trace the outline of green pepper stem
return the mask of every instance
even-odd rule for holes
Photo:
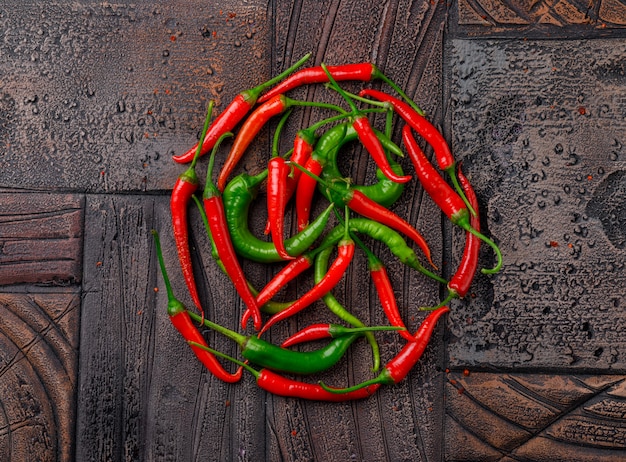
[[[386,83],[398,93],[413,109],[421,115],[425,115],[424,111],[410,98],[406,94],[393,80],[386,76],[383,72],[376,68],[374,73],[374,77],[379,79]]]
[[[164,282],[166,288],[168,300],[173,300],[175,298],[165,265],[163,257],[161,244],[158,232],[154,228],[151,232],[154,240],[157,252],[157,256],[161,271]]]
[[[497,259],[497,263],[495,267],[491,269],[484,268],[480,269],[483,274],[494,274],[500,271],[503,262],[503,258],[500,250],[496,243],[472,227],[468,224],[469,225],[462,227],[467,231],[471,233],[484,242],[490,246],[494,251],[496,255]]]
[[[300,67],[311,57],[312,53],[309,52],[294,64],[285,70],[269,80],[253,88],[246,90],[242,93],[246,101],[257,100],[258,96],[267,88],[281,81],[282,80],[298,68]]]
[[[357,114],[359,111],[353,101],[333,77],[324,63],[321,63],[321,67],[326,74],[328,79],[334,90],[338,92],[344,99],[350,107],[353,113]]]
[[[379,374],[379,376],[352,386],[351,387],[339,388],[330,387],[323,382],[324,381],[319,381],[319,385],[326,391],[337,394],[349,393],[375,384],[384,383],[384,381]]]
[[[214,166],[216,152],[223,141],[227,138],[233,136],[233,132],[226,132],[219,137],[214,146],[211,153],[207,170],[205,188],[203,194],[203,196],[205,199],[221,195],[221,193],[217,187],[212,180],[212,174]],[[202,143],[203,138],[202,136],[201,141]]]
[[[231,356],[214,349],[205,345],[203,345],[193,341],[186,341],[190,346],[199,348],[209,352],[217,356],[228,360],[244,368],[252,374],[258,379],[260,373],[245,362],[237,359]]]
[[[465,204],[472,216],[476,217],[477,213],[472,206],[467,198],[465,193],[459,183],[456,173],[455,165],[453,165],[447,169],[446,168],[446,172],[450,177],[453,184],[454,188],[461,198]]]
[[[281,118],[278,124],[274,133],[272,145],[272,157],[279,157],[279,148],[278,150],[279,145],[280,137],[282,130],[288,119],[293,109],[291,108],[285,112],[285,113]]]
[[[435,306],[431,307],[422,306],[418,308],[421,311],[433,311],[438,309],[441,308],[446,305],[453,299],[457,297],[456,293],[450,290],[448,295],[442,302]]]
[[[210,125],[211,118],[214,105],[214,100],[210,100],[207,110],[207,114],[206,114],[202,132],[201,131],[201,136],[195,153],[189,168],[189,170],[193,170],[201,154],[202,146],[203,143]]]
[[[349,113],[342,108],[334,104],[328,103],[319,102],[311,101],[305,101],[297,100],[284,96],[286,106],[293,106],[314,107],[324,109],[330,109],[345,115],[349,115]]]
[[[215,331],[227,337],[236,342],[239,346],[243,348],[247,340],[247,337],[243,335],[229,329],[206,319],[202,319],[202,317],[190,311],[188,311],[190,317],[195,320]]]

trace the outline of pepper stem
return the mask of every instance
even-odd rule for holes
[[[471,233],[484,242],[490,246],[494,251],[496,255],[497,259],[497,263],[495,267],[490,269],[482,268],[481,271],[484,274],[494,274],[500,271],[503,262],[503,258],[500,250],[498,246],[495,242],[469,225],[466,227],[464,227],[465,230]]]
[[[201,153],[203,143],[210,124],[213,109],[214,105],[214,100],[210,100],[207,110],[207,114],[206,114],[202,132],[201,131],[201,136],[197,146],[196,151],[189,168],[191,170],[193,170]]]
[[[417,112],[421,115],[425,115],[424,111],[410,98],[406,94],[393,80],[388,77],[381,71],[377,68],[375,68],[373,76],[381,80],[387,84],[392,88]]]
[[[153,229],[151,232],[154,240],[157,253],[157,256],[167,293],[168,300],[174,300],[175,298],[171,285],[167,272],[164,261],[162,251],[159,235],[157,231]]]
[[[375,384],[384,383],[384,381],[381,377],[381,374],[379,376],[352,386],[351,387],[339,388],[330,387],[323,382],[324,381],[319,381],[319,385],[326,391],[331,393],[340,394],[349,393]]]
[[[327,75],[329,82],[332,86],[334,90],[338,92],[344,99],[350,107],[353,113],[358,113],[359,111],[355,104],[345,91],[341,87],[333,77],[324,63],[321,63],[321,67]]]
[[[283,128],[287,121],[287,120],[291,113],[293,109],[289,109],[281,118],[278,124],[274,133],[272,145],[272,157],[279,157],[279,145],[280,137]]]
[[[229,329],[206,319],[202,319],[202,317],[190,311],[188,311],[190,317],[195,320],[203,324],[207,327],[229,338],[237,343],[240,347],[244,347],[246,340],[247,342],[247,337],[243,335]]]
[[[256,370],[251,367],[248,363],[239,360],[233,357],[212,348],[198,343],[193,341],[186,341],[190,346],[199,348],[209,352],[217,356],[228,360],[246,369],[258,379],[260,373]]]
[[[211,153],[207,170],[205,188],[203,194],[203,198],[207,199],[212,197],[219,196],[221,193],[217,187],[212,180],[212,176],[214,165],[216,152],[223,141],[227,138],[233,136],[233,132],[226,132],[219,137],[214,146]]]
[[[305,63],[310,57],[312,53],[309,52],[294,64],[285,70],[269,80],[253,88],[243,91],[242,95],[246,101],[252,101],[256,102],[257,99],[262,92],[269,87],[279,82]]]
[[[456,293],[453,291],[449,291],[448,295],[442,302],[435,306],[431,307],[422,306],[418,308],[421,311],[433,311],[443,307],[449,303],[452,300],[457,297]]]
[[[476,217],[477,213],[467,198],[465,193],[459,183],[456,173],[454,163],[452,166],[445,170],[451,179],[453,184],[454,188],[461,198],[465,204],[472,216]]]

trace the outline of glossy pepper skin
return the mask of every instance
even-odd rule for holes
[[[259,96],[263,91],[281,80],[303,64],[310,58],[310,52],[292,66],[283,72],[271,79],[253,88],[240,92],[219,115],[211,125],[205,137],[182,155],[173,156],[173,160],[179,163],[187,163],[192,161],[198,149],[198,145],[202,144],[199,154],[200,156],[208,154],[223,134],[233,130],[236,126],[256,104]]]
[[[223,193],[224,203],[229,231],[235,249],[240,256],[262,263],[271,263],[283,261],[276,248],[272,242],[262,241],[252,234],[248,226],[248,216],[250,204],[255,197],[260,184],[267,175],[267,169],[259,174],[254,176],[243,173],[232,179],[228,184]],[[317,217],[308,227],[284,241],[285,248],[289,255],[297,257],[309,249],[323,232],[332,211],[332,204]]]
[[[319,384],[308,383],[293,379],[282,375],[269,369],[265,368],[258,371],[247,364],[208,347],[197,345],[196,346],[205,349],[214,355],[220,356],[230,360],[238,364],[247,370],[255,377],[257,384],[261,389],[278,396],[289,397],[308,400],[332,402],[339,402],[369,398],[380,388],[380,384],[375,384],[361,388],[352,392],[342,393],[343,394],[332,393],[326,390]]]
[[[396,356],[388,362],[378,376],[374,378],[353,386],[341,389],[334,389],[321,384],[328,391],[338,393],[352,392],[362,388],[376,384],[394,385],[403,380],[417,363],[426,349],[438,320],[445,314],[449,312],[449,308],[444,306],[430,313],[427,318],[423,321],[415,335],[413,341],[407,343]]]
[[[353,258],[355,243],[350,239],[343,238],[338,245],[338,254],[323,278],[319,281],[308,291],[298,299],[289,307],[283,311],[272,316],[264,325],[259,334],[260,336],[269,329],[273,325],[299,312],[318,300],[331,290],[337,285],[344,275]]]
[[[497,260],[496,267],[489,269],[484,268],[480,271],[486,274],[497,273],[502,267],[502,255],[498,246],[491,240],[472,227],[470,223],[470,213],[463,200],[447,183],[428,160],[413,136],[409,125],[405,125],[402,131],[403,139],[419,180],[423,188],[452,223],[473,234],[489,245],[494,250]]]
[[[183,303],[178,300],[174,295],[164,263],[161,248],[160,240],[157,231],[152,231],[153,236],[157,250],[157,255],[163,279],[167,290],[168,304],[167,310],[169,318],[172,324],[185,340],[203,346],[208,347],[204,338],[192,320]],[[201,363],[217,378],[228,383],[233,383],[237,382],[241,379],[242,373],[241,367],[234,373],[230,373],[224,369],[215,356],[205,349],[195,345],[191,345],[192,350]]]
[[[317,66],[302,69],[293,74],[259,97],[259,102],[267,101],[279,94],[283,94],[293,89],[303,85],[328,82],[327,74],[321,66]],[[355,63],[335,66],[328,66],[327,68],[335,79],[339,81],[351,80],[362,81],[370,81],[375,74],[376,68],[372,63]]]
[[[333,339],[324,346],[318,349],[309,351],[296,351],[281,347],[262,339],[255,335],[245,336],[205,319],[204,325],[232,339],[239,345],[242,356],[251,363],[273,370],[302,375],[307,375],[321,372],[334,366],[343,356],[352,343],[360,337],[362,333],[355,333]],[[190,311],[189,315],[195,320],[200,321],[200,317]]]
[[[438,166],[449,175],[458,193],[473,216],[477,213],[471,205],[459,185],[456,170],[456,162],[448,144],[442,134],[434,125],[407,103],[386,93],[379,90],[371,89],[365,89],[360,92],[360,96],[372,97],[378,100],[392,104],[394,111],[400,115],[409,126],[423,137],[433,148]]]
[[[211,237],[212,246],[223,266],[224,270],[231,280],[237,292],[245,304],[247,308],[242,319],[242,328],[245,329],[248,317],[251,316],[256,330],[261,329],[262,323],[259,305],[251,291],[245,275],[237,257],[228,228],[222,195],[211,180],[215,155],[214,151],[211,156],[210,164],[207,173],[206,185],[203,194],[203,203]]]

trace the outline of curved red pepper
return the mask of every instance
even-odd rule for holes
[[[283,72],[269,80],[253,88],[240,92],[219,115],[210,126],[203,141],[199,155],[200,157],[210,151],[223,134],[232,130],[256,104],[259,96],[265,89],[281,80],[303,64],[310,58],[310,52]],[[173,160],[179,163],[187,163],[192,161],[198,149],[199,142],[183,154],[177,156],[173,156]]]
[[[306,174],[300,176],[295,193],[297,227],[299,232],[307,227],[309,222],[312,201],[317,185],[316,179]],[[323,169],[323,165],[315,154],[315,152],[313,152],[304,166],[304,169],[313,174],[319,176]]]
[[[448,283],[448,288],[453,295],[463,298],[468,292],[478,267],[478,263],[480,246],[480,239],[470,232],[466,232],[466,241],[462,258],[459,267]],[[478,213],[478,202],[477,197],[469,181],[459,168],[458,173],[459,181],[465,192],[467,199]],[[480,231],[480,217],[477,215],[471,217],[470,222],[471,226],[478,231]]]
[[[366,115],[361,115],[354,118],[352,124],[356,132],[359,139],[381,171],[386,177],[392,181],[400,183],[406,183],[411,179],[411,175],[398,175],[392,168],[388,161],[387,156],[381,142],[372,128],[369,120]]]
[[[472,227],[470,223],[470,213],[464,202],[461,198],[447,183],[428,160],[413,136],[409,125],[405,125],[402,130],[403,140],[422,186],[452,223],[475,235],[490,246],[495,252],[497,259],[497,263],[495,267],[491,269],[487,269],[483,268],[481,272],[490,274],[498,272],[502,265],[502,255],[498,246],[491,240]]]
[[[173,188],[170,199],[170,206],[174,238],[183,276],[193,301],[202,314],[204,313],[198,293],[197,287],[194,276],[190,249],[189,244],[188,213],[187,209],[192,196],[198,190],[198,179],[192,166],[182,174],[178,178]]]
[[[272,239],[280,258],[287,260],[295,258],[286,251],[284,243],[284,215],[288,200],[287,193],[287,180],[291,170],[290,165],[286,163],[284,158],[280,157],[272,157],[268,163],[267,197],[268,211],[268,221]]]
[[[258,102],[266,101],[279,94],[283,94],[290,90],[303,85],[328,82],[328,78],[321,66],[313,66],[296,72],[259,97]],[[377,69],[372,63],[356,63],[333,66],[327,66],[327,68],[335,79],[339,81],[351,80],[362,81],[370,81],[376,73]]]
[[[259,306],[262,306],[273,298],[275,294],[279,292],[286,284],[294,279],[306,270],[312,266],[313,260],[309,254],[303,254],[291,261],[280,270],[263,288],[257,295],[256,299]]]
[[[153,230],[152,232],[157,250],[157,255],[162,276],[166,287],[168,300],[168,315],[172,324],[187,342],[193,342],[199,344],[208,348],[207,342],[193,322],[183,303],[176,298],[173,292],[168,276],[163,259],[159,237],[157,232]],[[194,346],[191,346],[192,350],[196,356],[215,377],[225,382],[232,383],[239,381],[242,375],[242,367],[238,368],[237,372],[232,374],[225,370],[214,355],[206,349]]]
[[[243,123],[236,136],[217,180],[217,187],[221,192],[225,188],[228,178],[243,155],[245,151],[255,138],[258,133],[271,118],[283,112],[289,107],[286,99],[283,95],[279,95],[257,107]]]
[[[334,288],[339,282],[343,276],[352,260],[354,253],[355,244],[353,240],[344,238],[338,244],[338,255],[329,268],[327,273],[318,283],[286,309],[274,315],[268,320],[260,331],[259,336],[265,332],[272,326],[278,322],[287,318],[297,313],[310,305]]]
[[[390,385],[397,384],[407,376],[411,370],[419,360],[426,349],[438,320],[442,316],[450,311],[448,307],[444,306],[430,313],[427,318],[423,321],[415,335],[413,341],[407,343],[395,357],[388,362],[378,376],[374,378],[353,386],[345,388],[332,388],[322,383],[319,384],[327,391],[340,394],[347,393],[351,393],[369,386],[377,384],[385,384]]]
[[[206,183],[203,195],[203,202],[213,245],[226,273],[231,280],[237,292],[244,302],[247,308],[242,317],[242,329],[246,328],[247,320],[251,316],[256,330],[260,330],[262,323],[260,308],[252,292],[236,254],[228,227],[222,194],[212,182],[212,175],[215,156],[215,150],[220,145],[216,143],[207,171]]]
[[[369,271],[375,287],[384,312],[387,318],[392,326],[400,327],[405,329],[398,332],[408,341],[414,341],[414,338],[406,329],[398,308],[396,297],[390,280],[384,264],[376,257],[368,255]]]

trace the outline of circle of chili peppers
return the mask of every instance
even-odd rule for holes
[[[159,266],[166,289],[170,321],[205,367],[220,380],[231,383],[241,380],[243,370],[250,372],[261,389],[280,396],[333,402],[367,398],[384,385],[393,385],[404,379],[423,355],[439,319],[450,311],[449,302],[467,295],[477,270],[481,242],[490,245],[497,260],[495,267],[481,269],[486,275],[499,272],[503,257],[496,243],[480,232],[479,204],[469,180],[461,171],[443,135],[401,88],[370,62],[301,68],[311,55],[306,55],[283,73],[251,89],[240,91],[230,104],[212,121],[213,101],[209,105],[200,140],[185,153],[172,157],[179,164],[191,163],[179,177],[172,190],[170,204],[174,241],[185,282],[198,314],[186,308],[175,295],[167,273],[157,232],[153,231]],[[422,265],[412,247],[414,243],[436,272],[427,240],[406,220],[389,209],[414,177],[451,222],[466,231],[466,244],[458,267],[449,280]],[[188,238],[190,202],[197,205],[211,243],[211,255],[220,269],[229,277],[246,308],[239,322],[244,332],[252,319],[254,334],[232,331],[206,318],[196,287]],[[408,331],[385,264],[362,238],[380,242],[403,264],[422,273],[447,292],[438,306],[417,308],[430,311],[414,335]],[[351,264],[356,251],[366,253],[369,276],[389,325],[368,326],[331,294]],[[297,378],[292,375],[312,375],[334,367],[353,343],[364,337],[371,343],[374,376],[355,384],[338,387]],[[297,331],[279,345],[261,338],[274,324],[293,316],[319,301],[345,324],[315,323]],[[360,143],[377,166],[377,185],[354,185],[352,179],[343,177],[337,164],[337,154],[348,143]],[[253,174],[237,173],[239,163],[259,132],[280,114],[267,166]],[[293,110],[306,105],[336,113],[307,127],[299,127],[291,148],[284,156],[279,153],[280,138]],[[297,101],[285,94],[301,85],[324,84],[342,96],[348,108],[320,101]],[[248,208],[264,183],[266,187],[268,241],[254,235],[248,227]],[[282,261],[282,267],[260,291],[247,280],[241,259],[275,265]],[[405,346],[379,372],[380,354],[375,333],[394,330]],[[315,281],[300,297],[288,302],[277,302],[273,297],[312,267]],[[237,343],[242,359],[226,355],[208,345],[199,328],[209,328]],[[402,123],[402,140],[416,175],[404,174],[394,156],[403,156],[405,151],[391,140],[394,119]],[[357,95],[344,90],[338,82],[367,82],[379,79],[390,91],[363,88]],[[230,136],[235,137],[214,184],[212,172],[223,141]],[[200,156],[211,153],[203,192],[199,190],[196,169]],[[451,187],[422,151],[414,134],[433,149],[438,169],[447,174]],[[284,219],[291,202],[295,210],[297,233],[288,237]],[[330,203],[323,212],[311,220],[315,196]],[[385,112],[385,127],[380,131],[373,126],[369,114]],[[323,342],[323,347],[302,351],[291,349],[295,344]],[[228,363],[233,363],[236,371],[229,372]]]

